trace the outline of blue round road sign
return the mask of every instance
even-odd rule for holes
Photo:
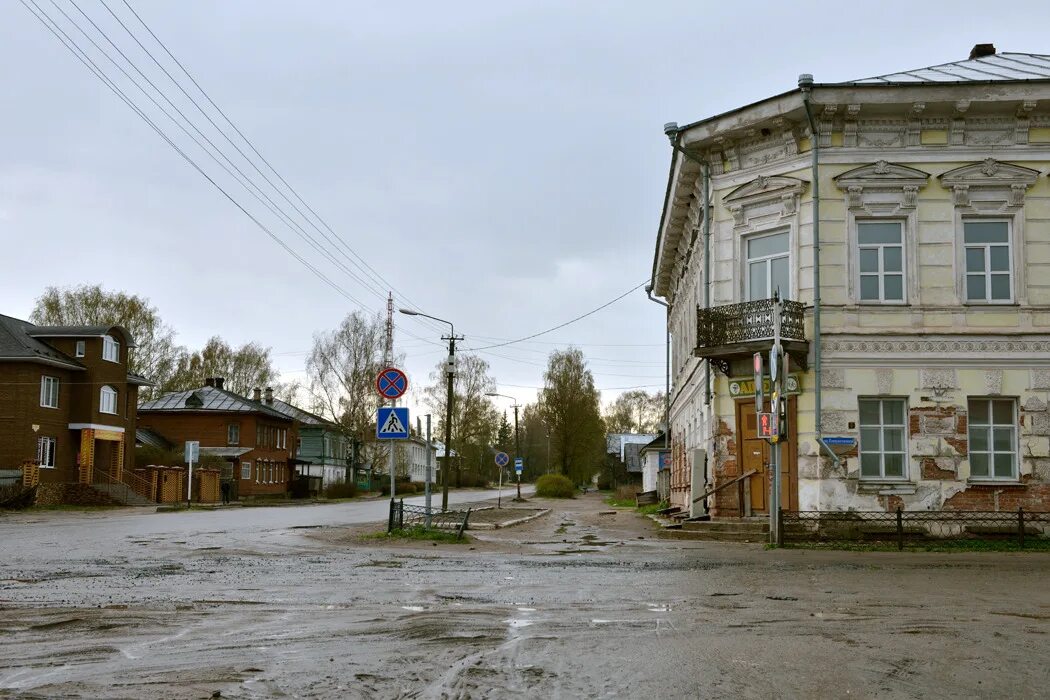
[[[407,392],[408,386],[408,378],[402,370],[395,368],[386,368],[379,373],[376,382],[376,386],[379,394],[385,398],[393,400],[401,397]]]
[[[505,452],[500,452],[495,455],[495,462],[497,466],[504,467],[508,465],[510,460],[509,456]]]

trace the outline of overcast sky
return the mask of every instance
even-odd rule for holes
[[[670,155],[662,123],[692,121],[793,88],[802,71],[828,83],[964,59],[975,42],[994,42],[998,50],[1050,54],[1047,2],[1012,3],[1004,13],[989,12],[987,2],[860,4],[776,3],[760,10],[752,3],[651,2],[412,2],[128,1],[286,180],[385,281],[426,312],[453,321],[470,348],[537,332],[595,308],[648,279]],[[95,283],[149,297],[186,346],[199,347],[212,335],[270,346],[287,378],[300,378],[313,332],[335,326],[354,305],[279,247],[184,161],[59,43],[18,1],[0,6],[0,84],[5,92],[0,149],[1,312],[25,318],[44,286]],[[663,311],[640,290],[597,315],[531,342],[485,353],[504,392],[532,401],[550,349],[574,342],[584,350],[607,401],[623,386],[663,387]],[[187,152],[281,239],[369,309],[381,311],[385,301],[313,250],[191,145]],[[204,130],[206,123],[96,0],[73,0]],[[437,342],[442,330],[400,316],[397,341],[415,385],[423,385],[445,351],[407,334]],[[98,55],[49,0],[36,0],[79,42]],[[152,115],[160,114],[103,58],[96,59]],[[145,42],[149,37],[120,0],[105,0]],[[69,0],[54,1],[84,28],[93,31]],[[190,141],[161,115],[156,122],[182,145]],[[235,159],[237,153],[212,130],[208,135]]]

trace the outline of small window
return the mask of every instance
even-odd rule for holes
[[[251,480],[252,474],[252,466],[251,462],[241,462],[241,480]]]
[[[301,457],[302,453],[302,440],[301,438],[297,438],[296,445],[296,455]]]
[[[41,407],[52,408],[58,408],[59,404],[59,379],[56,377],[42,376],[41,381],[40,403]]]
[[[857,222],[857,265],[859,277],[858,298],[862,301],[872,301],[904,302],[905,297],[904,268],[903,227],[901,222],[879,222]]]
[[[1013,399],[971,399],[968,403],[968,447],[971,478],[1017,480],[1017,431],[1016,404]]]
[[[873,479],[906,479],[906,437],[907,411],[905,399],[863,399],[859,400],[861,477]]]
[[[54,468],[56,461],[56,439],[51,437],[39,437],[37,441],[37,459],[38,465],[42,468]]]
[[[110,336],[103,336],[103,348],[102,355],[103,359],[112,362],[120,362],[120,343]]]
[[[75,342],[75,356],[78,358],[85,357],[86,353],[86,341],[80,340]]]
[[[117,415],[117,393],[112,387],[106,386],[102,386],[100,393],[100,405],[99,409],[101,413]]]
[[[965,271],[966,301],[980,303],[1011,302],[1013,297],[1012,290],[1013,286],[1011,257],[1010,227],[1007,221],[966,221],[964,225]]]
[[[227,439],[228,445],[238,445],[240,433],[239,424],[228,424]]]

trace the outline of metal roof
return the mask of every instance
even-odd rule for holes
[[[275,398],[272,404],[265,404],[269,407],[285,415],[295,419],[306,425],[336,426],[336,424],[317,415],[306,411],[286,402]]]
[[[136,441],[144,445],[153,447],[159,449],[170,450],[174,447],[168,440],[158,433],[152,430],[144,428],[137,428],[135,432],[136,436]]]
[[[138,408],[138,412],[163,411],[247,413],[260,413],[290,421],[289,417],[267,406],[226,390],[206,386],[197,389],[170,393],[142,404]]]
[[[839,83],[839,85],[903,84],[1045,80],[1050,80],[1050,55],[1007,52],[993,54],[976,58]]]
[[[42,341],[36,339],[29,334],[38,327],[30,323],[16,318],[0,315],[0,360],[17,360],[43,362],[51,364],[56,364],[73,369],[85,369],[81,364]]]

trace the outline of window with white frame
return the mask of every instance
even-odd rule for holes
[[[746,273],[747,295],[748,300],[770,299],[778,288],[781,298],[790,298],[789,232],[778,233],[748,237],[745,241],[747,269]]]
[[[102,386],[100,393],[100,402],[99,409],[101,413],[111,414],[115,415],[117,412],[117,392],[111,386]]]
[[[103,348],[102,355],[103,359],[112,362],[120,362],[120,343],[110,336],[103,336]]]
[[[970,220],[963,222],[964,249],[966,274],[965,281],[965,298],[967,302],[1010,302],[1013,298],[1013,276],[1011,260],[1011,235],[1009,222],[1002,220]]]
[[[859,401],[861,478],[880,479],[906,479],[907,444],[906,440],[907,420],[907,412],[906,401],[901,398],[866,398]]]
[[[858,297],[861,302],[901,302],[905,301],[903,223],[898,221],[857,221],[857,267],[859,276]]]
[[[227,425],[227,441],[228,445],[239,445],[240,428],[239,424],[235,423],[232,423]]]
[[[241,480],[251,480],[252,474],[252,466],[251,462],[245,461],[247,462],[241,462]]]
[[[982,399],[968,400],[968,448],[971,478],[980,479],[996,479],[1013,480],[1017,479],[1017,429],[1016,402],[1012,399]]]
[[[82,340],[75,341],[75,356],[79,358],[85,357],[86,353],[86,341]]]
[[[40,401],[41,407],[52,408],[58,408],[59,404],[59,378],[48,376],[42,376],[41,380]]]
[[[37,441],[37,463],[42,468],[54,468],[56,463],[56,439],[52,437],[39,437]]]

